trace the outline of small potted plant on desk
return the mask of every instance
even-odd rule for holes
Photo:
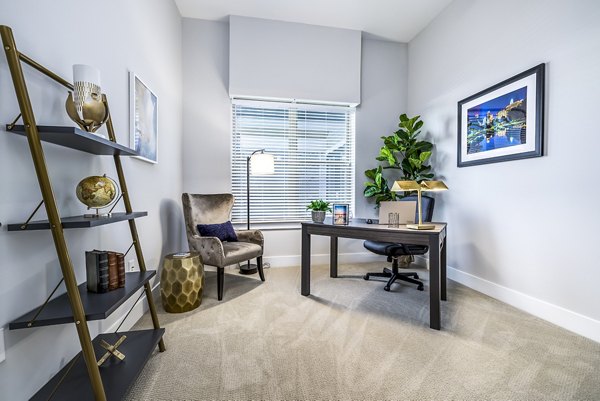
[[[330,203],[322,200],[314,200],[307,206],[307,210],[311,210],[312,221],[316,223],[323,223],[327,211],[331,211]]]

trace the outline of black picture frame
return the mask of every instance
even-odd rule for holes
[[[332,204],[332,223],[335,225],[349,225],[349,204]]]
[[[544,136],[544,105],[545,63],[536,66],[462,100],[458,102],[457,129],[457,167],[463,167],[543,156]],[[485,111],[485,116],[479,115]]]

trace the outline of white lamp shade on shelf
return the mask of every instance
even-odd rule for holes
[[[275,173],[274,164],[274,155],[265,153],[258,153],[253,155],[250,159],[250,174],[254,176],[259,175],[271,175]]]
[[[87,82],[95,85],[101,87],[100,75],[100,71],[96,68],[88,65],[78,64],[73,64],[73,82]]]

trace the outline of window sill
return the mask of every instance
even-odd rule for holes
[[[274,222],[272,223],[251,223],[251,229],[258,229],[262,231],[290,230],[301,230],[301,222]],[[247,230],[247,223],[234,223],[233,225],[236,230]]]

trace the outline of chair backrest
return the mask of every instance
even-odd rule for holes
[[[230,220],[231,212],[234,202],[234,196],[231,194],[195,194],[183,193],[182,196],[183,211],[186,224],[186,230],[189,237],[191,233],[198,235],[197,224],[216,224],[223,223]]]
[[[422,222],[431,222],[433,214],[434,205],[436,200],[430,196],[422,195]],[[418,195],[411,195],[400,199],[400,201],[413,201],[418,202]],[[415,210],[415,223],[418,222],[418,204]]]

